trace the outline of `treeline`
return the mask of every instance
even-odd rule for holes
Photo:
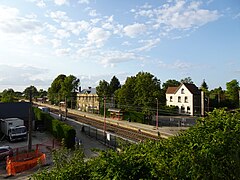
[[[55,159],[60,160],[55,162],[52,168],[41,171],[34,175],[32,179],[114,179],[118,180],[125,179],[208,179],[240,179],[240,175],[239,171],[240,167],[240,120],[240,112],[231,113],[223,110],[215,110],[206,117],[198,120],[196,126],[192,127],[179,135],[165,140],[157,141],[149,141],[131,145],[125,147],[119,151],[110,150],[101,152],[99,156],[86,161],[83,160],[83,156],[80,150],[71,153],[64,150],[55,153]]]

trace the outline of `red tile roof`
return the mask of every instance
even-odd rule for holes
[[[178,88],[179,87],[168,87],[166,93],[167,94],[174,94]]]
[[[167,94],[175,94],[180,88],[183,84],[186,86],[186,87],[191,93],[197,95],[195,94],[199,94],[201,93],[199,89],[195,86],[195,84],[184,83],[182,84],[177,87],[168,87],[166,93]]]

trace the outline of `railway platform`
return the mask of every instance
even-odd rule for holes
[[[93,119],[104,122],[108,124],[116,125],[120,127],[124,127],[129,129],[133,129],[134,130],[139,131],[139,133],[143,132],[154,136],[164,138],[168,138],[172,136],[174,136],[183,131],[189,128],[187,127],[174,127],[160,126],[158,127],[150,125],[135,122],[131,122],[124,120],[118,120],[110,118],[104,118],[104,117],[97,114],[95,114],[84,112],[77,110],[68,108],[66,112],[70,113],[84,117]],[[34,101],[35,104],[48,107],[52,109],[59,110],[59,107],[57,106],[39,103],[35,103]]]

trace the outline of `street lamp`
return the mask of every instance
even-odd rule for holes
[[[106,127],[106,97],[104,95],[104,133],[105,135]]]
[[[158,129],[158,98],[156,98],[157,104],[156,118],[156,129]]]

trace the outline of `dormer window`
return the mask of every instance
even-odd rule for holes
[[[181,89],[181,94],[184,94],[184,88]]]

